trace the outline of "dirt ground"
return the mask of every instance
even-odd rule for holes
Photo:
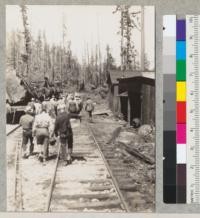
[[[155,199],[155,144],[154,140],[155,134],[153,130],[150,134],[146,134],[145,130],[140,131],[139,129],[135,129],[131,127],[124,121],[114,117],[112,113],[108,108],[106,99],[102,99],[99,95],[90,94],[95,104],[95,110],[94,112],[93,123],[90,124],[97,140],[102,149],[103,153],[105,152],[110,162],[109,162],[111,169],[116,170],[116,164],[118,169],[125,169],[126,175],[122,173],[120,175],[116,174],[117,181],[122,185],[131,186],[131,188],[123,192],[128,203],[133,212],[150,212],[154,211]],[[45,167],[38,161],[36,156],[30,157],[28,161],[22,160],[23,167],[22,172],[22,177],[24,208],[28,211],[43,211],[45,206],[52,174],[52,170],[55,164],[55,155],[57,151],[57,146],[50,146],[50,151],[51,159]],[[14,205],[12,200],[13,196],[14,169],[13,163],[16,143],[9,140],[7,142],[8,174],[8,186],[12,188],[8,190],[9,195],[8,202],[8,211],[14,211]],[[137,155],[127,152],[126,147],[133,148]],[[87,119],[87,115],[85,112],[82,113],[83,119]],[[34,150],[37,154],[37,145]],[[116,133],[116,138],[112,138]],[[148,161],[144,161],[145,157]],[[126,184],[128,180],[130,184]],[[108,149],[111,149],[108,154]]]

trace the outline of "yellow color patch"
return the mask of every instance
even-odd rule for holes
[[[176,101],[186,101],[186,82],[176,82]]]

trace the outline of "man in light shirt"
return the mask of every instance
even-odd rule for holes
[[[42,104],[42,113],[35,116],[35,120],[33,126],[33,136],[36,136],[38,146],[39,146],[40,151],[39,156],[39,160],[42,162],[46,162],[48,155],[49,139],[52,134],[54,129],[53,124],[52,118],[49,115],[47,111],[47,106],[46,104]]]

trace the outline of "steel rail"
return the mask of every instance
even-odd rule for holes
[[[102,158],[105,165],[112,179],[111,180],[112,184],[115,189],[119,199],[122,207],[125,211],[130,212],[129,208],[120,190],[116,180],[109,166],[107,161],[104,156],[96,139],[94,135],[92,130],[91,129],[87,124],[88,133],[91,133],[92,137],[97,148],[100,153],[101,157]],[[51,204],[53,191],[55,183],[56,175],[59,161],[59,157],[61,146],[61,145],[59,142],[58,155],[54,171],[51,181],[50,190],[48,197],[47,204],[45,210],[46,212],[50,212],[50,208]]]
[[[14,168],[15,172],[14,185],[14,203],[15,211],[21,211],[23,207],[22,190],[22,185],[20,169],[21,151],[22,146],[21,148],[19,141],[18,141],[16,145],[15,156],[15,163]],[[21,125],[20,124],[18,125],[6,134],[7,138],[9,136],[17,130]],[[17,183],[21,182],[20,183],[20,184]]]
[[[21,155],[21,147],[19,142],[18,142],[16,147],[15,160],[15,177],[14,181],[15,187],[14,191],[15,207],[15,211],[21,211],[23,207],[22,190],[22,185],[20,167],[21,163],[20,165]]]
[[[6,136],[9,136],[10,135],[20,127],[21,125],[20,124],[18,125],[13,129],[7,133],[6,132]]]
[[[52,197],[53,191],[55,183],[57,168],[58,168],[59,158],[61,146],[61,142],[60,144],[59,139],[57,142],[59,147],[58,148],[58,153],[56,161],[56,166],[55,164],[54,172],[52,176],[51,182],[49,196],[48,194],[47,204],[45,210],[47,212],[51,211],[50,210],[50,208]]]
[[[104,155],[94,135],[93,131],[89,125],[86,125],[88,129],[91,133],[93,139],[100,153],[102,158],[109,173],[112,179],[112,183],[115,188],[117,192],[121,202],[122,202],[123,208],[124,210],[125,208],[126,212],[130,212],[129,208],[118,185],[117,181],[114,176],[106,159],[104,156]]]

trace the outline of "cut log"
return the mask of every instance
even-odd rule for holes
[[[156,162],[151,158],[141,153],[136,149],[131,147],[130,146],[125,144],[126,143],[118,142],[118,144],[125,148],[126,151],[132,155],[143,160],[145,162],[152,165]]]

